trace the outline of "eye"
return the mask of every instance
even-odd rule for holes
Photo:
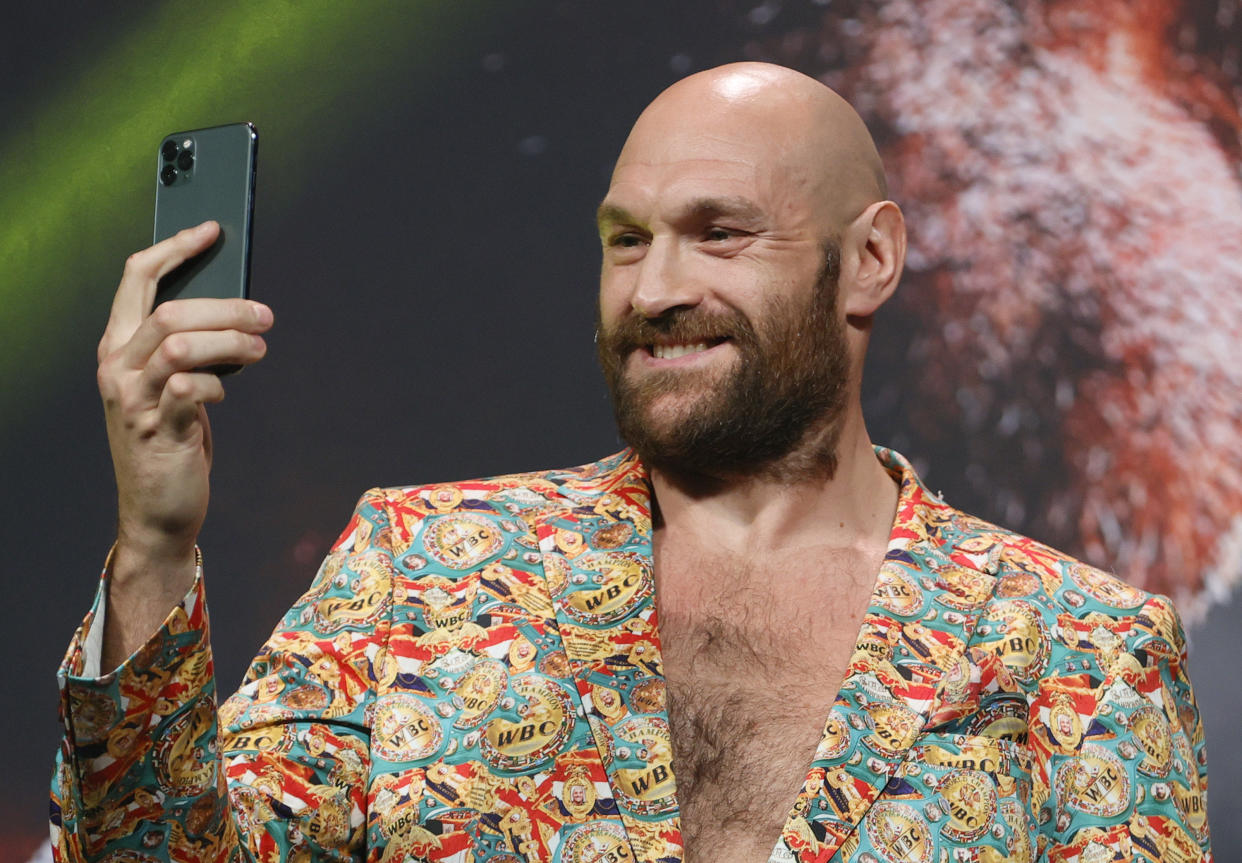
[[[645,254],[645,249],[649,242],[649,238],[641,232],[633,230],[619,230],[615,233],[610,233],[603,236],[604,250],[607,259],[617,263],[625,263],[640,259]]]
[[[749,245],[755,237],[752,231],[716,224],[704,226],[699,233],[698,245],[705,254],[724,257],[731,257],[739,253]]]

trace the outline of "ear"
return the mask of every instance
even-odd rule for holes
[[[848,316],[869,317],[895,292],[903,269],[906,251],[906,233],[903,214],[895,203],[887,200],[871,204],[846,229],[846,241],[842,250],[842,280],[844,312]]]

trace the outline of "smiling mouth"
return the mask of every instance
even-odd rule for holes
[[[712,340],[680,344],[655,344],[648,347],[652,356],[657,359],[674,359],[684,356],[705,351],[722,343],[724,339],[716,339]]]

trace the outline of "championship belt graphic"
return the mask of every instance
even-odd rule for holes
[[[675,810],[677,806],[674,795],[675,784],[672,763],[671,735],[666,721],[660,717],[649,715],[638,715],[614,727],[615,744],[608,747],[606,767],[612,773],[614,761],[627,761],[635,756],[644,763],[636,767],[617,767],[615,771],[618,803],[629,812],[642,816],[658,816]]]
[[[1124,812],[1132,803],[1131,782],[1125,766],[1116,755],[1098,744],[1086,743],[1082,747],[1078,756],[1065,760],[1056,772],[1055,785],[1057,798],[1075,809],[1102,818],[1111,818]]]
[[[932,863],[936,843],[926,820],[912,807],[903,803],[884,801],[875,804],[864,818],[864,828],[866,837],[877,853],[886,863]]]
[[[519,719],[515,722],[500,716],[495,717],[486,724],[480,746],[482,757],[496,769],[506,771],[525,771],[556,755],[572,732],[574,725],[574,711],[570,696],[556,684],[538,675],[516,678],[511,685],[513,691],[525,701],[518,709]]]
[[[569,580],[574,588],[563,597],[563,608],[570,617],[579,622],[591,626],[607,626],[621,621],[654,592],[654,582],[649,559],[637,553],[613,551],[585,554],[573,562],[576,570]]]
[[[372,750],[385,760],[392,762],[411,762],[429,759],[438,752],[444,741],[444,733],[439,721],[433,711],[416,696],[403,693],[396,693],[382,697],[376,707],[372,727]]]
[[[434,516],[427,519],[422,537],[424,549],[438,562],[449,569],[466,570],[476,566],[500,551],[503,544],[503,537],[498,526],[486,517],[473,513],[464,512],[443,516]]]

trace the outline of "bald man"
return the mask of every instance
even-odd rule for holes
[[[851,107],[817,82],[782,67],[740,63],[691,76],[663,93],[635,123],[600,209],[599,356],[629,450],[583,467],[461,483],[368,491],[311,585],[263,648],[239,691],[216,709],[197,533],[205,513],[210,447],[203,404],[222,397],[219,380],[194,368],[260,360],[271,310],[245,301],[182,300],[149,312],[158,276],[212,244],[215,225],[188,231],[130,258],[100,349],[100,378],[119,489],[119,534],[96,602],[61,668],[66,729],[53,790],[53,843],[61,859],[221,859],[244,847],[258,859],[642,861],[1124,859],[1208,859],[1202,732],[1185,672],[1183,634],[1171,606],[1051,549],[953,510],[925,489],[904,458],[869,442],[859,403],[861,368],[873,317],[900,280],[906,231],[867,131]]]

